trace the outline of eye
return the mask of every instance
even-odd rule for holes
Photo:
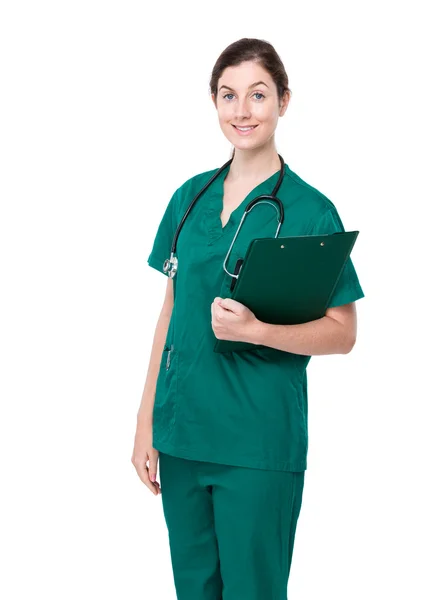
[[[257,100],[262,100],[260,99],[265,98],[265,95],[260,92],[255,92],[254,96],[261,96],[261,98],[257,98]],[[228,99],[228,96],[234,96],[234,94],[230,93],[228,93],[223,96],[224,99]]]

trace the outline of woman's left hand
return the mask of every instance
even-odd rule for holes
[[[249,342],[253,331],[258,320],[252,311],[247,307],[241,303],[230,298],[224,298],[216,297],[211,305],[212,326],[216,339]]]

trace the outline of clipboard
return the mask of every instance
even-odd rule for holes
[[[318,319],[324,316],[339,279],[360,231],[343,232],[327,234],[252,239],[250,243],[230,297],[250,308],[259,320],[275,324],[298,324]],[[227,352],[261,348],[266,346],[247,342],[215,339],[214,352]]]

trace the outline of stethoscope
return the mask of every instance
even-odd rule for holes
[[[260,195],[249,202],[244,212],[228,251],[224,260],[223,267],[227,274],[234,278],[232,283],[231,290],[235,283],[242,265],[243,259],[238,259],[234,273],[230,273],[226,267],[226,263],[231,252],[236,239],[246,217],[256,204],[264,203],[269,204],[275,208],[277,213],[278,226],[274,237],[277,237],[284,220],[284,209],[282,201],[276,196],[283,180],[285,171],[284,162],[282,156],[278,154],[281,164],[280,175],[271,195],[266,194]],[[178,237],[181,229],[190,211],[198,199],[221,173],[225,168],[231,164],[233,157],[223,165],[210,179],[198,193],[189,205],[176,230],[171,248],[170,258],[165,260],[163,266],[163,270],[170,278],[174,278],[176,274],[178,266],[178,260],[175,254]]]

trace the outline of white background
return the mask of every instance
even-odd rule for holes
[[[436,599],[436,554],[435,283],[436,136],[435,31],[430,2],[237,2],[165,4],[127,1],[23,2],[3,2],[0,13],[1,275],[1,564],[0,595],[6,599],[175,599],[167,534],[160,501],[141,483],[130,461],[138,408],[146,374],[154,329],[164,295],[166,277],[146,265],[159,221],[174,190],[194,174],[220,166],[230,158],[231,145],[223,136],[207,89],[212,68],[223,48],[242,37],[260,37],[272,43],[286,66],[293,95],[285,117],[278,121],[277,148],[291,169],[334,201],[346,229],[360,231],[352,256],[366,297],[357,302],[358,339],[351,354],[313,357],[308,368],[309,414],[309,452],[302,508],[297,530],[289,587],[292,600]]]

